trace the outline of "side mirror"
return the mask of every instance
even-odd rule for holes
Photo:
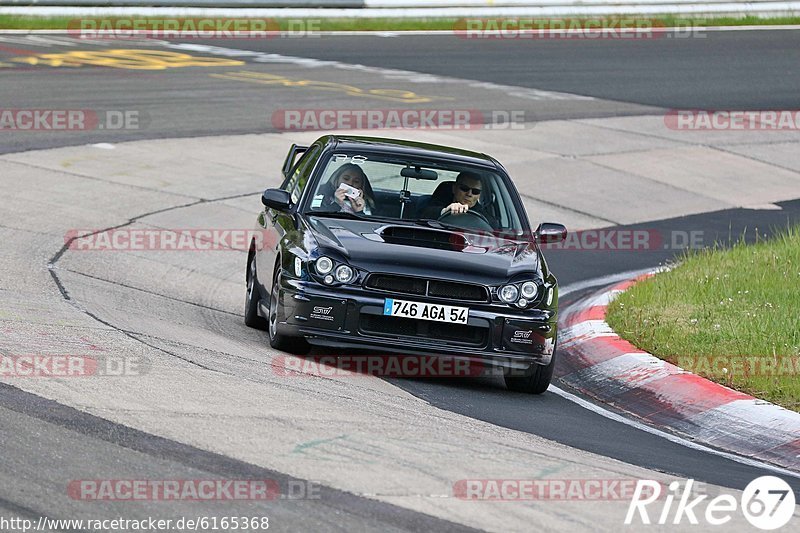
[[[279,189],[274,188],[265,190],[262,196],[262,202],[266,207],[281,211],[289,211],[291,204],[291,198],[289,192]]]
[[[566,227],[560,224],[550,223],[541,223],[534,233],[534,240],[539,243],[557,243],[566,239],[567,233]]]

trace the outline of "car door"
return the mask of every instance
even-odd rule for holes
[[[257,252],[256,263],[258,280],[265,290],[262,294],[268,294],[271,287],[276,259],[280,249],[286,243],[287,235],[297,230],[294,215],[294,208],[300,200],[306,185],[322,151],[322,147],[316,144],[311,146],[299,160],[285,179],[280,188],[290,193],[293,206],[292,211],[288,213],[265,207],[257,220],[263,235],[263,245]]]

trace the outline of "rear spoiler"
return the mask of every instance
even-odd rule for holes
[[[301,146],[293,143],[290,149],[283,164],[282,173],[285,178],[288,178],[299,156],[306,152],[310,148],[307,146]]]

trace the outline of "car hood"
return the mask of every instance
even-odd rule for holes
[[[327,248],[334,250],[347,259],[351,265],[372,272],[386,272],[490,284],[502,283],[518,274],[535,272],[541,276],[539,251],[535,244],[468,232],[432,228],[420,225],[397,224],[384,221],[367,221],[310,216],[307,220],[310,231],[323,254]]]

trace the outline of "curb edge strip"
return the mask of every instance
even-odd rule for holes
[[[800,414],[701,377],[647,353],[621,338],[605,321],[607,308],[614,298],[638,282],[656,274],[652,272],[610,286],[593,293],[570,306],[559,320],[560,335],[559,346],[563,354],[556,370],[557,377],[570,386],[595,399],[636,417],[650,425],[671,431],[693,441],[800,472]]]

